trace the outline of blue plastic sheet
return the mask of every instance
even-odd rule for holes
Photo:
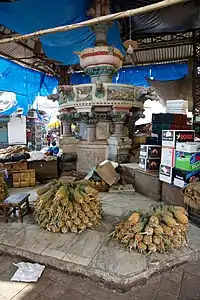
[[[50,0],[22,0],[11,3],[0,3],[0,10],[1,24],[15,31],[23,34],[33,32],[37,30],[70,24],[83,21],[88,19],[86,15],[87,10],[92,6],[92,0],[56,0],[58,1]],[[42,36],[41,41],[43,45],[43,49],[48,57],[53,58],[64,63],[66,65],[75,64],[79,63],[79,58],[74,52],[80,51],[86,48],[94,46],[95,37],[93,32],[89,27],[85,27],[76,30]],[[113,45],[122,50],[124,50],[120,39],[120,35],[117,23],[114,23],[110,28],[108,34],[108,44]]]
[[[182,63],[178,64],[172,63],[174,64],[167,64],[153,65],[133,67],[128,67],[120,69],[116,76],[113,77],[113,83],[130,84],[136,86],[148,87],[149,85],[146,79],[147,78],[163,81],[180,79],[188,74],[188,67],[187,63]],[[82,84],[91,82],[89,76],[85,76],[80,73],[75,73],[71,75],[71,84]]]
[[[0,10],[1,24],[19,33],[23,34],[33,32],[38,30],[76,23],[87,20],[87,11],[92,5],[93,0],[18,0],[14,2],[0,2]],[[200,0],[191,0],[180,4],[176,5],[149,13],[137,15],[132,18],[132,38],[143,35],[156,33],[185,31],[200,28]],[[94,35],[90,27],[85,27],[71,31],[46,35],[41,37],[43,48],[47,56],[62,62],[67,65],[76,64],[80,61],[74,52],[82,50],[89,47],[94,46]],[[111,8],[113,12],[117,12],[158,2],[160,0],[111,0]],[[124,50],[120,38],[120,33],[118,23],[114,23],[110,28],[108,34],[108,45],[112,45],[122,50]],[[129,18],[120,20],[122,36],[123,40],[129,38]]]
[[[57,87],[58,83],[57,77],[48,76],[44,73],[26,68],[11,61],[0,57],[0,91],[14,92],[16,95],[16,102],[12,107],[2,112],[1,111],[1,115],[10,115],[15,112],[19,108],[23,108],[23,113],[25,116],[35,100],[36,96],[40,95],[41,96],[46,96],[53,93],[53,90]]]

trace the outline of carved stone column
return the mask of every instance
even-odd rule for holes
[[[125,163],[129,162],[130,159],[129,154],[129,150],[131,147],[132,141],[125,135],[124,130],[124,125],[127,115],[127,113],[121,112],[116,112],[112,114],[112,118],[114,125],[114,134],[108,139],[109,147],[109,159],[116,162],[121,163]]]
[[[87,142],[90,143],[95,141],[96,139],[96,124],[88,124],[86,125],[87,131]]]
[[[86,125],[87,133],[87,142],[90,143],[94,142],[96,139],[96,128],[98,120],[96,114],[94,113],[85,113],[83,117],[83,119]]]
[[[71,122],[63,121],[63,135],[64,137],[68,137],[72,136],[71,126]]]
[[[71,126],[72,120],[72,116],[73,118],[72,114],[66,113],[62,113],[59,118],[62,123],[63,131],[63,137],[68,137],[72,136]]]

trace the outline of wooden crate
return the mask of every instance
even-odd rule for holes
[[[12,163],[10,162],[6,162],[8,163],[3,163],[2,165],[4,169],[8,169],[6,170],[8,171],[12,170]]]
[[[16,162],[12,163],[12,170],[15,171],[27,170],[28,166],[26,161],[22,162]]]
[[[30,170],[17,171],[13,171],[12,173],[13,177],[13,187],[17,188],[18,187],[30,187],[35,186],[36,182],[35,175],[35,170],[33,169]]]
[[[50,161],[40,160],[38,161],[32,161],[28,162],[28,169],[34,169],[36,173],[36,179],[37,181],[42,183],[46,181],[47,180],[58,178],[58,173],[57,160]]]

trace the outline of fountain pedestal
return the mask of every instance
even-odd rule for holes
[[[129,150],[131,147],[131,140],[124,134],[124,124],[126,119],[129,114],[129,110],[133,107],[138,111],[143,109],[143,103],[137,100],[135,96],[135,87],[130,85],[123,84],[103,83],[98,81],[94,83],[71,86],[61,86],[57,89],[60,95],[59,101],[61,113],[61,117],[64,127],[63,137],[61,139],[61,147],[64,152],[77,153],[78,160],[77,163],[77,171],[83,173],[88,173],[93,166],[108,158],[114,161],[121,163],[129,162]],[[78,140],[71,136],[70,125],[72,123],[81,124],[80,131],[82,139]]]
[[[58,87],[60,110],[65,116],[68,112],[68,120],[66,117],[62,120],[69,123],[64,123],[64,135],[62,139],[61,147],[64,152],[69,151],[76,151],[78,157],[77,166],[77,171],[83,173],[89,172],[95,165],[108,158],[114,161],[121,163],[129,162],[129,150],[131,146],[131,140],[124,134],[124,123],[131,108],[134,107],[139,110],[143,108],[143,103],[135,98],[135,87],[131,85],[112,83],[112,76],[122,67],[123,61],[123,55],[120,50],[114,47],[106,45],[107,35],[107,31],[111,23],[104,23],[93,26],[96,38],[95,47],[86,49],[76,53],[80,59],[80,65],[84,70],[85,73],[91,77],[91,83],[78,85],[63,85]],[[94,0],[94,6],[89,11],[89,16],[94,17],[109,14],[110,10],[110,0]],[[70,137],[69,122],[72,121],[77,124],[81,123],[80,131],[82,139],[78,141]]]

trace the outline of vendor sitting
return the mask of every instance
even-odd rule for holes
[[[59,152],[59,148],[60,147],[56,146],[56,142],[54,140],[52,143],[52,148],[51,146],[48,150],[48,154],[51,156],[57,156],[57,155]]]

